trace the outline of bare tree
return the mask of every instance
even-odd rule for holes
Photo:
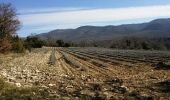
[[[11,4],[0,3],[0,52],[5,52],[11,49],[11,46],[10,41],[13,34],[16,34],[16,32],[19,28],[20,27],[20,23],[17,17],[16,11],[15,8],[13,8]]]

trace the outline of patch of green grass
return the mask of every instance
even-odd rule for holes
[[[17,99],[22,100],[31,100],[35,97],[33,93],[34,92],[36,92],[36,89],[32,88],[20,88],[5,82],[4,80],[0,78],[0,100],[12,99],[16,99],[19,100]]]
[[[49,99],[55,99],[52,97],[50,97],[50,95],[48,91],[48,90],[38,87],[31,87],[25,88],[21,87],[17,87],[14,85],[7,83],[2,79],[0,77],[0,100],[40,100],[44,99],[42,100]]]
[[[12,94],[12,91],[10,91],[14,89],[14,87],[11,85],[5,82],[4,80],[0,78],[0,99],[7,99],[6,97],[9,96],[9,93]],[[11,93],[10,92],[11,92]]]

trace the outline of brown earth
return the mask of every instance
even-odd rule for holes
[[[130,67],[123,64],[114,64],[97,59],[85,60],[79,58],[69,53],[62,51],[59,49],[55,49],[55,55],[56,61],[54,65],[49,65],[49,58],[52,53],[53,48],[43,48],[41,49],[34,49],[31,53],[21,54],[16,54],[12,53],[6,55],[0,54],[0,77],[6,84],[10,84],[18,89],[22,88],[23,89],[32,89],[20,98],[20,96],[23,93],[18,94],[19,96],[11,94],[6,93],[0,90],[0,95],[4,100],[9,94],[12,98],[19,99],[27,98],[32,99],[50,99],[54,100],[59,99],[70,100],[75,100],[79,99],[84,100],[148,100],[168,100],[170,97],[170,70],[166,70],[156,69],[152,64],[140,63],[139,65]],[[93,63],[94,60],[99,63]],[[10,89],[4,89],[7,91]]]

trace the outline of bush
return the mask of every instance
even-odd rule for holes
[[[63,47],[70,47],[72,45],[69,43],[65,43]]]
[[[41,48],[44,44],[44,42],[40,40],[36,37],[27,37],[27,39],[25,41],[25,48],[29,50],[31,50],[31,48]]]
[[[148,50],[152,49],[151,43],[150,45],[148,42],[143,42],[142,44],[142,48],[146,50]]]
[[[57,40],[56,42],[58,47],[63,47],[65,43],[64,42],[63,40]]]
[[[15,37],[13,37],[12,44],[12,50],[17,53],[21,53],[25,52],[24,42],[17,36]]]

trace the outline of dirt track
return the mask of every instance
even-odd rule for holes
[[[170,70],[159,70],[155,69],[155,67],[150,64],[141,63],[137,66],[132,66],[130,67],[125,64],[115,64],[98,59],[85,59],[78,57],[73,54],[64,51],[59,48],[55,48],[55,54],[56,62],[53,66],[49,64],[49,59],[53,48],[44,48],[42,49],[37,49],[30,53],[23,55],[10,54],[8,55],[0,55],[0,59],[2,62],[0,65],[0,76],[4,79],[10,84],[14,84],[19,87],[32,87],[36,86],[48,90],[49,94],[49,98],[53,99],[55,98],[66,99],[70,98],[71,99],[97,99],[95,100],[104,99],[130,99],[128,100],[135,99],[169,99],[170,97],[169,91],[170,81],[169,83],[170,77]]]

